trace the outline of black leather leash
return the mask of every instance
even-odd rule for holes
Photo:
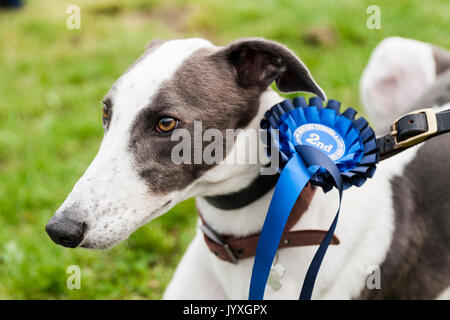
[[[422,109],[406,114],[394,121],[391,127],[391,132],[377,139],[380,160],[386,159],[428,139],[445,133],[450,132],[450,109],[436,114],[432,108]],[[206,201],[215,207],[224,210],[233,210],[242,208],[257,200],[273,188],[276,184],[279,177],[279,173],[274,175],[259,175],[248,187],[230,194],[205,197]]]

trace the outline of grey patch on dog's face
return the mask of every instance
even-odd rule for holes
[[[148,107],[141,111],[135,121],[131,131],[130,148],[134,155],[139,175],[145,180],[152,191],[162,193],[174,190],[181,190],[214,165],[202,164],[174,164],[171,159],[171,151],[178,141],[171,141],[170,134],[159,134],[154,129],[159,118],[163,116],[170,116],[179,120],[178,128],[188,129],[192,137],[194,137],[194,120],[202,120],[202,131],[212,128],[219,129],[225,137],[225,129],[244,128],[255,115],[258,109],[259,97],[262,92],[258,89],[243,89],[235,82],[232,68],[226,60],[215,57],[210,49],[200,49],[183,63],[172,79],[167,81],[162,85],[157,94]],[[192,163],[194,152],[192,143]]]
[[[381,290],[363,289],[360,299],[434,299],[445,289],[450,285],[450,220],[448,214],[450,210],[450,198],[448,194],[450,187],[450,168],[449,164],[450,152],[450,140],[448,136],[444,135],[429,140],[419,149],[416,157],[405,167],[403,175],[392,178],[393,199],[395,212],[395,230],[393,235],[392,244],[385,261],[380,267],[381,273]]]
[[[224,137],[226,129],[236,129],[245,128],[257,113],[261,94],[275,80],[279,88],[284,91],[301,90],[313,92],[324,97],[322,90],[316,84],[306,68],[296,56],[286,48],[276,43],[261,39],[244,39],[236,42],[222,49],[199,49],[180,66],[173,78],[164,83],[147,108],[141,111],[135,121],[131,131],[130,148],[134,155],[136,166],[140,176],[144,179],[152,192],[163,193],[170,191],[183,189],[214,165],[200,164],[174,164],[171,160],[171,151],[178,141],[170,141],[170,135],[157,133],[154,129],[159,118],[169,116],[179,120],[178,128],[187,129],[194,138],[194,120],[202,122],[202,130],[219,129]],[[193,163],[194,147],[192,143],[191,155]]]

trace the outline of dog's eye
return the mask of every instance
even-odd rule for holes
[[[106,124],[108,122],[110,115],[110,109],[108,105],[106,104],[105,103],[102,109],[102,119],[104,124]]]
[[[166,133],[164,132],[169,132],[173,130],[177,127],[178,123],[179,122],[175,119],[170,117],[163,117],[158,120],[156,128],[156,131]]]

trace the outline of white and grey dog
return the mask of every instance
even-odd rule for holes
[[[174,164],[171,160],[171,150],[177,142],[171,140],[170,131],[176,128],[194,130],[194,120],[202,120],[203,130],[214,128],[223,132],[227,129],[257,130],[265,111],[283,99],[268,86],[274,81],[281,92],[308,91],[324,97],[323,93],[299,58],[282,44],[259,38],[237,40],[225,47],[218,47],[203,39],[152,41],[145,52],[114,84],[104,99],[103,118],[105,133],[98,154],[45,228],[55,242],[64,246],[97,249],[107,249],[122,241],[138,228],[166,212],[181,201],[194,197],[205,221],[219,233],[237,236],[247,236],[261,230],[273,190],[269,190],[257,200],[240,209],[226,210],[215,207],[204,197],[228,194],[247,187],[260,173],[260,161],[256,164]],[[450,298],[450,198],[448,194],[450,187],[450,138],[444,135],[412,148],[379,164],[376,175],[362,187],[347,190],[343,199],[341,217],[336,232],[341,244],[329,248],[316,282],[313,299],[390,298]],[[447,52],[427,44],[399,38],[393,38],[384,41],[375,51],[362,79],[362,98],[380,129],[391,123],[395,115],[408,111],[414,103],[450,67],[450,60]],[[206,246],[202,233],[198,231],[178,267],[164,295],[165,299],[247,299],[253,258],[244,259],[235,264],[218,259]],[[297,299],[301,284],[317,246],[279,249],[277,262],[285,267],[280,289],[266,288],[265,299]],[[308,209],[293,229],[328,229],[336,211],[338,195],[317,190]],[[368,272],[374,266],[380,267],[381,289],[369,290],[366,285]],[[450,101],[447,97],[427,95],[432,100],[425,102],[434,105]],[[265,157],[263,150],[256,156]]]

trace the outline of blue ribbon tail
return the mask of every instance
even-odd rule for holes
[[[261,128],[269,130],[267,145],[273,144],[279,150],[281,175],[278,182],[261,232],[254,263],[249,295],[249,299],[262,299],[269,274],[287,220],[296,201],[302,190],[308,182],[322,188],[324,192],[328,192],[335,186],[339,192],[339,206],[333,222],[321,242],[306,273],[299,299],[311,299],[315,282],[321,265],[336,228],[341,206],[343,190],[355,186],[359,187],[369,178],[373,177],[379,158],[379,152],[375,134],[363,117],[355,118],[357,111],[349,108],[340,114],[340,102],[330,99],[325,108],[318,97],[311,98],[308,105],[303,97],[298,97],[293,100],[293,105],[288,99],[274,106],[265,113],[265,117],[261,122]],[[272,129],[278,129],[277,133]]]
[[[296,146],[295,148],[307,165],[317,165],[326,170],[332,177],[339,192],[339,206],[335,217],[329,229],[315,254],[306,274],[303,284],[299,299],[302,300],[310,300],[313,290],[316,278],[322,262],[335,230],[337,223],[341,205],[343,186],[342,179],[339,170],[333,161],[326,155],[324,153],[313,147],[304,145]]]
[[[273,260],[281,240],[282,234],[288,219],[290,213],[295,203],[301,192],[313,175],[319,168],[312,170],[307,167],[297,152],[288,162],[282,172],[275,188],[274,194],[267,213],[256,251],[249,291],[249,300],[263,300],[265,288],[268,279]]]

